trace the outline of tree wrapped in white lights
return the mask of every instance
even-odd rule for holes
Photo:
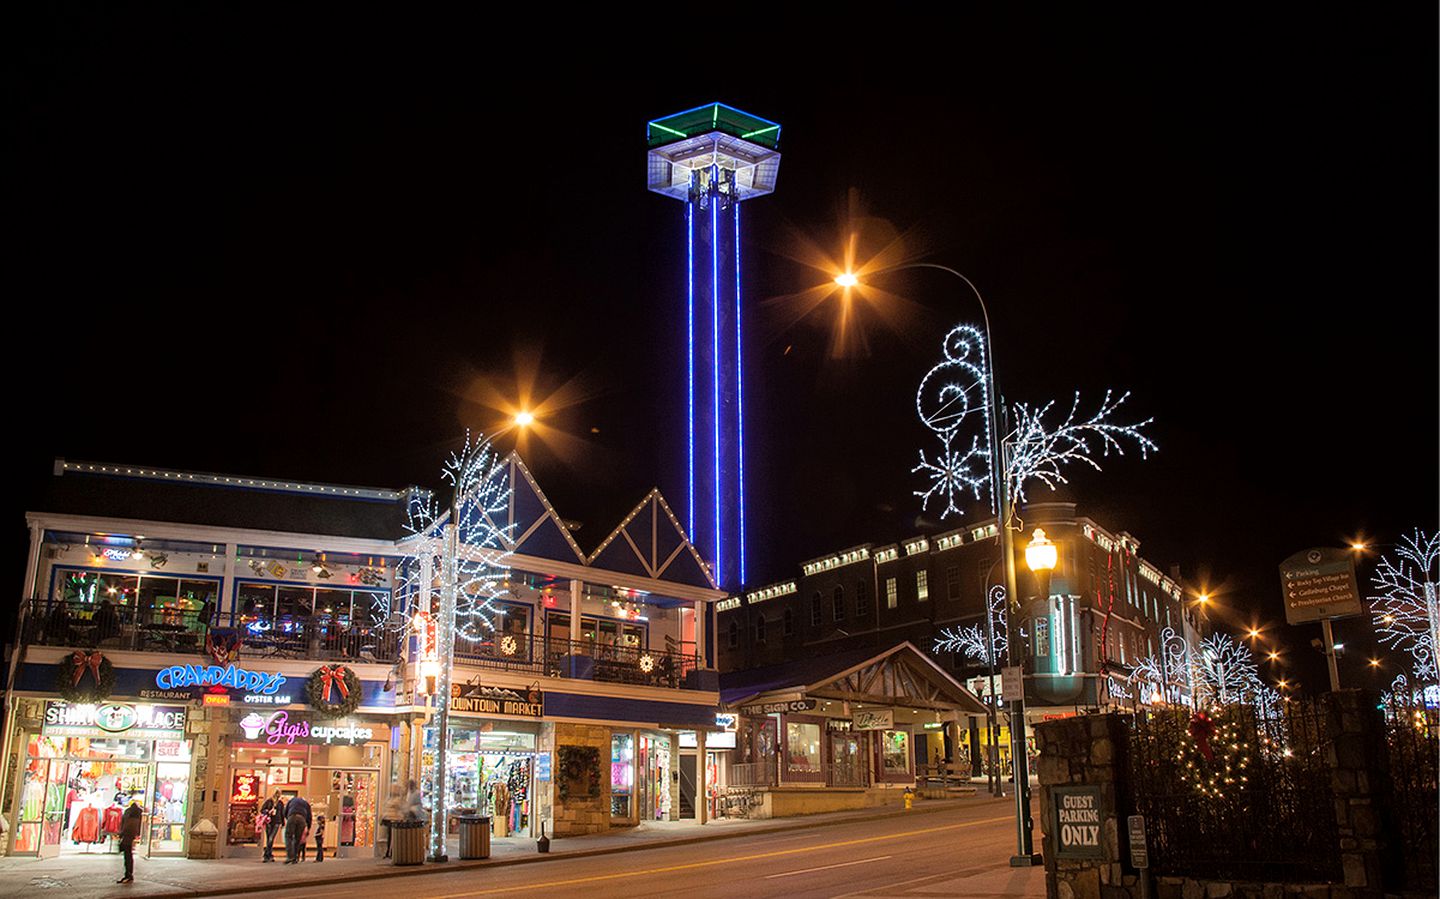
[[[1159,653],[1141,658],[1135,665],[1127,679],[1130,685],[1138,690],[1141,699],[1149,703],[1158,692],[1165,702],[1179,702],[1188,704],[1191,700],[1193,689],[1191,651],[1187,641],[1170,626],[1161,631],[1161,644]]]
[[[919,463],[911,471],[928,479],[927,489],[914,491],[927,511],[932,501],[945,501],[939,518],[962,514],[958,500],[968,492],[978,501],[991,479],[990,375],[987,368],[983,331],[963,323],[948,332],[942,344],[944,358],[924,375],[917,391],[916,406],[920,420],[940,441],[940,449],[932,459],[921,449]],[[1134,441],[1144,459],[1158,446],[1142,432],[1154,419],[1147,419],[1133,424],[1118,424],[1111,420],[1130,395],[1107,392],[1097,411],[1087,416],[1080,413],[1080,397],[1077,391],[1068,416],[1052,425],[1045,420],[1055,405],[1053,401],[1037,406],[1021,403],[1010,409],[1014,425],[1000,440],[1007,449],[1004,470],[1011,496],[1018,502],[1025,501],[1025,485],[1038,481],[1053,490],[1068,482],[1063,469],[1078,462],[1100,470],[1096,456],[1124,453],[1123,441]]]
[[[1195,689],[1201,704],[1254,704],[1265,686],[1252,653],[1248,647],[1228,634],[1214,633],[1202,640],[1197,650],[1191,653],[1191,668],[1195,677]]]
[[[443,464],[442,476],[453,488],[452,502],[443,514],[431,495],[412,494],[408,510],[407,557],[399,568],[398,590],[412,601],[407,628],[425,640],[433,627],[434,659],[421,659],[422,675],[435,677],[435,726],[437,730],[437,757],[431,776],[431,858],[444,861],[449,805],[445,783],[449,742],[450,685],[456,636],[471,643],[495,633],[495,603],[508,577],[509,533],[499,522],[506,521],[511,489],[507,467],[486,436],[473,440],[467,433],[463,447]],[[437,581],[439,609],[434,610]]]
[[[1008,644],[1006,633],[1005,606],[1005,591],[1002,585],[992,585],[989,591],[988,606],[990,640],[987,648],[986,627],[981,624],[943,628],[936,637],[933,649],[936,653],[944,652],[959,653],[985,667],[1000,666],[1006,655]]]
[[[1437,583],[1440,579],[1440,532],[1426,533],[1418,529],[1413,534],[1402,538],[1393,556],[1382,557],[1370,581],[1376,593],[1370,597],[1372,618],[1381,644],[1411,654],[1414,680],[1421,684],[1438,682],[1435,651],[1440,639],[1440,617],[1437,613]]]

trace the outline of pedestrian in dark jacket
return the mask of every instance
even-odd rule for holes
[[[278,787],[271,797],[265,800],[260,809],[260,814],[265,817],[263,832],[264,840],[263,862],[274,862],[273,844],[284,823],[286,803],[281,795],[281,791]]]
[[[315,818],[314,832],[315,848],[316,855],[315,862],[323,862],[324,848],[324,836],[326,824],[326,817],[323,813]]]
[[[138,803],[133,801],[122,814],[119,841],[119,847],[124,857],[124,875],[116,883],[132,883],[134,879],[133,875],[134,863],[134,846],[136,839],[140,836],[142,825],[142,811]]]
[[[287,859],[285,864],[297,864],[303,856],[305,835],[312,823],[312,814],[310,804],[302,797],[296,796],[287,803],[285,810],[286,823],[285,828],[285,838]]]

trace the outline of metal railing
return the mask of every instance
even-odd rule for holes
[[[552,677],[567,677],[617,683],[674,688],[685,688],[690,672],[699,667],[696,655],[675,651],[611,645],[555,638],[530,640],[526,634],[501,634],[478,640],[457,639],[454,653],[458,662],[477,667],[521,672]]]
[[[774,761],[757,763],[741,763],[729,765],[727,786],[748,788],[759,787],[774,787],[776,783],[776,770]]]
[[[333,616],[281,616],[274,619],[208,614],[198,610],[147,608],[105,602],[91,603],[35,599],[28,601],[21,642],[32,645],[194,654],[206,652],[206,636],[214,635],[217,639],[238,635],[238,656],[245,658],[288,658],[390,662],[398,656],[399,636],[380,627],[360,626]]]

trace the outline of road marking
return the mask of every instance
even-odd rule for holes
[[[529,884],[522,884],[478,890],[473,890],[433,897],[430,899],[461,899],[465,897],[555,888],[595,882],[613,880],[730,864],[761,859],[773,858],[841,847],[902,839],[924,834],[941,832],[1013,820],[1013,816],[1007,815],[960,823],[810,846],[653,868],[644,870],[612,873]]]
[[[876,857],[803,869],[769,875],[765,879],[772,879],[793,876],[799,874],[850,866],[892,858],[890,855]]]

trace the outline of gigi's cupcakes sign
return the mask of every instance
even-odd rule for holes
[[[263,742],[271,746],[288,746],[297,744],[352,745],[378,740],[389,740],[388,727],[383,725],[328,722],[320,723],[312,721],[303,715],[284,710],[267,714],[251,712],[241,719],[238,724],[246,741]]]

